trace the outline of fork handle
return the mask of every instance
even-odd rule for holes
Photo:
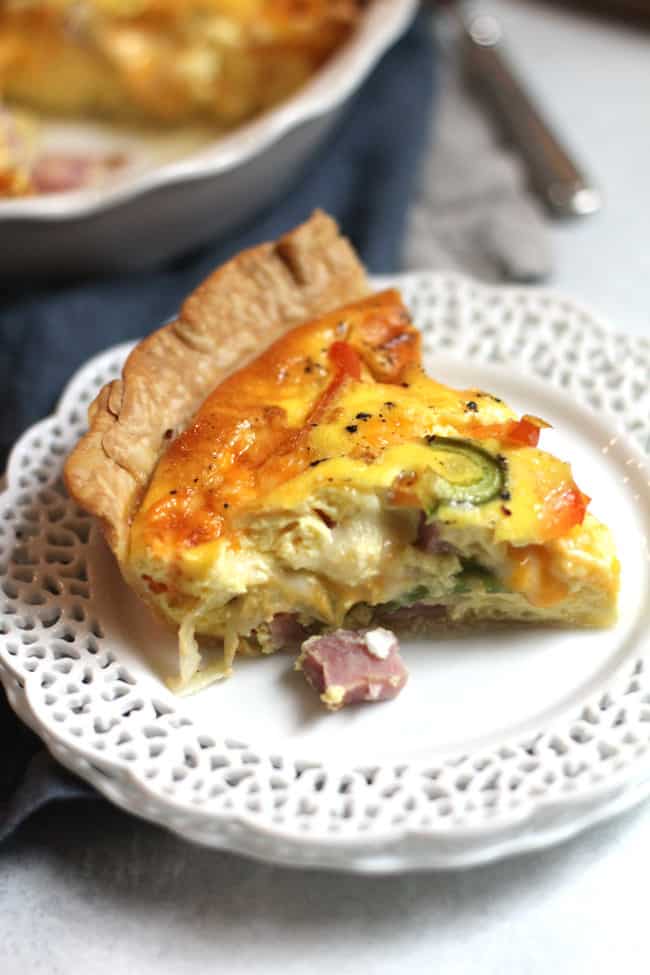
[[[543,116],[507,59],[503,52],[498,25],[492,18],[479,18],[469,23],[462,15],[458,15],[460,26],[460,44],[463,63],[471,81],[475,83],[496,113],[506,133],[526,162],[532,186],[551,212],[558,217],[583,216],[597,211],[601,205],[600,194],[591,180],[577,164]],[[476,27],[480,19],[493,22],[491,32],[488,24]]]

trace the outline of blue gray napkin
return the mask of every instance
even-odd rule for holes
[[[416,188],[417,163],[426,144],[435,84],[435,50],[429,19],[423,13],[375,70],[347,110],[335,132],[287,195],[245,226],[196,253],[187,254],[164,268],[119,278],[61,283],[0,281],[0,472],[12,443],[25,428],[50,413],[68,378],[93,354],[113,344],[144,335],[173,314],[182,300],[215,266],[243,248],[273,238],[307,218],[316,206],[335,216],[371,270],[380,272],[398,269],[409,203]],[[61,769],[45,752],[37,738],[15,718],[0,690],[0,840],[14,830],[30,813],[50,800],[93,795],[93,790]]]

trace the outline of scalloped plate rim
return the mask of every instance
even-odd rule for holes
[[[634,776],[624,773],[612,777],[614,781],[594,787],[589,803],[584,797],[567,795],[560,800],[540,798],[536,806],[511,825],[518,828],[532,827],[500,841],[490,842],[489,837],[505,830],[496,823],[456,830],[467,837],[488,834],[488,842],[467,852],[425,854],[419,849],[410,856],[404,853],[392,854],[390,847],[399,838],[447,839],[446,833],[406,828],[377,836],[361,844],[358,838],[336,836],[311,842],[316,853],[295,859],[289,855],[256,850],[243,837],[240,843],[223,832],[217,841],[170,824],[163,812],[159,815],[135,811],[126,799],[116,795],[103,775],[93,774],[67,759],[64,751],[58,752],[58,737],[36,718],[25,696],[23,708],[12,705],[16,713],[41,739],[53,756],[71,772],[83,778],[107,799],[122,810],[168,830],[183,839],[217,851],[230,852],[261,862],[284,867],[375,875],[434,870],[447,871],[466,870],[500,861],[507,858],[532,853],[564,843],[599,825],[624,814],[647,800],[650,793],[650,760],[640,763],[647,767]],[[296,843],[294,834],[283,834],[281,829],[270,829],[242,815],[201,814],[204,818],[221,825],[232,822],[245,828],[250,836]],[[535,821],[556,808],[589,805],[583,814],[553,828],[535,828]],[[139,788],[143,785],[126,766],[118,770]],[[361,859],[351,858],[350,854],[363,845],[366,850]],[[7,690],[7,675],[0,660],[0,681]],[[170,797],[167,804],[177,806],[182,813],[187,808]],[[366,856],[385,858],[377,864]],[[331,847],[339,852],[339,858],[331,856]],[[322,852],[329,848],[329,855],[323,859]]]

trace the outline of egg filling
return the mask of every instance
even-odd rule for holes
[[[228,673],[236,653],[270,653],[291,642],[277,633],[277,620],[289,621],[306,634],[341,626],[366,626],[372,622],[417,630],[462,620],[499,619],[605,625],[614,618],[619,569],[609,531],[586,511],[588,499],[575,485],[569,465],[536,447],[543,420],[516,416],[500,399],[478,390],[454,390],[427,377],[420,366],[420,338],[395,291],[388,291],[294,329],[216,389],[162,457],[132,525],[127,572],[129,580],[164,617],[179,626],[181,654],[177,687],[195,687]]]

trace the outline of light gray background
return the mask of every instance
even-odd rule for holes
[[[647,972],[647,865],[650,842],[650,805],[552,850],[463,873],[367,878],[278,869],[194,847],[104,805],[87,802],[43,810],[0,850],[0,972],[4,975],[47,973],[166,975],[202,972],[256,975],[400,973],[455,975],[569,975]],[[502,16],[513,57],[551,115],[596,176],[607,198],[602,214],[581,222],[553,226],[550,232],[555,271],[551,285],[587,302],[618,328],[639,334],[650,334],[650,183],[650,37],[531,4],[501,0],[491,4]]]

